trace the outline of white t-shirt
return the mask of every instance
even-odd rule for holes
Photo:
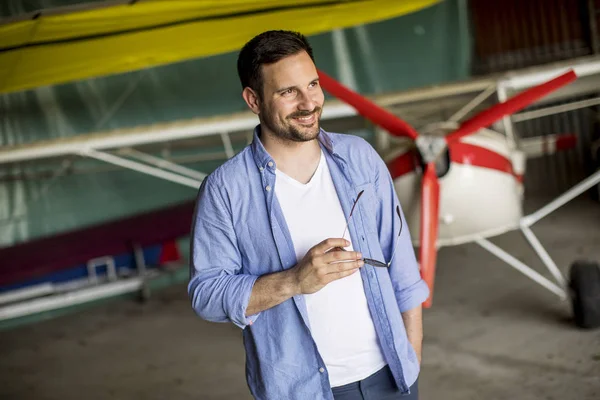
[[[329,372],[330,383],[332,387],[339,386],[366,378],[386,365],[368,308],[360,271],[332,282],[314,294],[305,295],[309,321],[313,338]],[[300,261],[311,248],[327,238],[340,238],[344,232],[346,221],[327,164],[325,155],[321,152],[321,160],[315,173],[307,184],[303,184],[276,169],[276,177],[275,193],[280,204],[294,244],[297,260]],[[351,239],[346,231],[345,238]]]

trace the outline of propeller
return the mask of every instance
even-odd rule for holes
[[[576,79],[576,73],[570,71],[551,80],[526,90],[502,103],[497,104],[477,114],[473,117],[462,123],[459,127],[442,138],[432,138],[420,135],[413,127],[393,114],[379,106],[372,101],[346,87],[322,71],[318,71],[321,86],[332,95],[353,107],[359,114],[387,131],[394,136],[406,137],[415,141],[419,152],[424,163],[424,170],[421,187],[420,244],[420,262],[421,276],[430,289],[430,295],[423,305],[427,308],[432,305],[433,288],[435,276],[435,268],[436,264],[440,189],[439,182],[434,162],[447,146],[460,139],[490,125],[504,117],[514,113],[524,108],[543,97]],[[408,161],[404,159],[392,163],[391,168],[400,168]]]
[[[449,143],[476,132],[480,129],[489,126],[501,118],[519,111],[543,97],[565,85],[573,81],[577,78],[576,74],[571,70],[547,82],[531,88],[524,91],[502,103],[497,104],[479,113],[470,119],[461,124],[459,128],[446,136],[446,141]]]
[[[431,162],[426,165],[422,180],[421,201],[421,209],[420,252],[420,260],[422,277],[427,284],[432,294],[435,275],[435,270],[437,251],[436,247],[438,227],[439,203],[439,181],[436,174],[435,163]],[[432,303],[432,295],[430,294],[424,305],[427,309]]]
[[[407,123],[388,111],[378,106],[374,103],[362,96],[346,87],[323,72],[319,71],[319,80],[322,87],[328,92],[356,109],[359,114],[371,121],[395,136],[402,136],[414,139],[418,138],[418,133]]]

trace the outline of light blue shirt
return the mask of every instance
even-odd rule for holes
[[[194,311],[203,319],[215,322],[231,322],[243,329],[243,339],[246,352],[246,378],[252,395],[257,399],[281,400],[308,399],[333,399],[327,369],[312,337],[303,295],[297,295],[276,306],[252,316],[245,316],[253,285],[260,276],[292,268],[297,262],[292,240],[274,190],[276,183],[276,164],[260,142],[260,126],[255,130],[253,143],[219,167],[204,180],[199,191],[192,229],[191,256],[191,274],[188,290]],[[366,257],[385,262],[389,261],[401,225],[395,210],[399,203],[388,168],[370,144],[358,136],[329,133],[321,130],[318,138],[324,154],[346,218],[358,193],[364,190],[348,226],[354,248]],[[390,268],[377,268],[367,265],[360,269],[367,301],[382,352],[400,389],[407,393],[419,375],[419,365],[415,352],[408,340],[401,313],[420,305],[429,295],[428,287],[420,276],[406,221],[402,213],[404,225]]]

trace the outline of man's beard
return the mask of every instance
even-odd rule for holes
[[[297,142],[305,142],[313,140],[317,137],[320,131],[320,123],[321,107],[317,106],[311,111],[298,111],[291,114],[286,117],[286,121],[292,121],[294,118],[305,117],[315,114],[316,116],[316,120],[312,127],[305,127],[302,131],[295,126],[291,124],[284,126],[275,122],[269,110],[265,109],[260,112],[264,116],[262,123],[279,138],[282,139]]]

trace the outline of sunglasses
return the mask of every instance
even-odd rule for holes
[[[373,259],[367,258],[363,258],[362,261],[366,264],[376,267],[386,268],[390,266],[395,254],[399,238],[403,227],[403,223],[400,211],[399,204],[396,207],[396,212],[399,218],[400,222],[400,229],[395,241],[394,248],[392,255],[388,263],[386,263]],[[363,189],[358,195],[352,206],[351,211],[346,224],[343,235],[340,237],[344,238],[355,208],[364,191]],[[345,249],[341,248],[336,248],[336,250],[346,251]]]

